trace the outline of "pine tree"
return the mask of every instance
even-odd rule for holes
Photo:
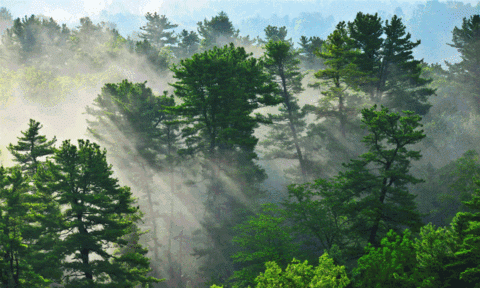
[[[180,40],[178,44],[178,48],[176,48],[178,56],[177,58],[183,59],[184,58],[188,58],[198,51],[200,42],[200,39],[198,35],[195,31],[188,31],[184,29],[182,31],[179,36]]]
[[[145,57],[153,70],[161,74],[167,72],[171,61],[170,52],[169,48],[161,48],[160,50],[156,47],[152,45],[150,41],[144,40],[142,41],[137,41],[132,49],[137,55]]]
[[[214,46],[221,47],[234,41],[239,35],[239,29],[235,30],[232,23],[229,18],[225,12],[221,11],[218,15],[214,17],[210,20],[204,19],[203,23],[199,22],[197,23],[198,27],[197,29],[199,34],[203,39],[201,41],[201,46],[203,50],[207,50],[213,48]]]
[[[52,278],[48,277],[53,275],[40,270],[35,261],[37,257],[34,255],[41,253],[43,247],[38,247],[35,238],[38,234],[32,234],[31,226],[37,225],[38,213],[42,213],[42,205],[38,195],[29,193],[29,187],[28,178],[21,171],[18,166],[10,169],[6,169],[2,166],[0,169],[0,274],[0,283],[2,287],[8,288],[31,287],[48,287],[52,282]],[[47,257],[43,262],[43,266],[52,264]],[[52,256],[46,253],[42,255],[45,257]],[[55,266],[50,266],[51,271],[55,270]]]
[[[377,87],[380,80],[378,77],[378,72],[381,66],[381,50],[385,41],[382,37],[384,28],[382,26],[383,22],[377,13],[374,15],[358,12],[354,21],[348,23],[348,37],[346,40],[351,48],[361,51],[356,57],[354,62],[360,71],[361,71],[371,78],[370,80],[360,84],[362,85],[364,91],[368,93],[373,101],[379,101],[380,95],[378,95]]]
[[[157,187],[152,186],[154,173],[161,171],[169,172],[172,178],[174,168],[178,164],[175,156],[179,140],[178,125],[175,121],[176,116],[165,112],[166,108],[176,105],[172,95],[170,98],[165,90],[162,96],[155,96],[151,89],[146,87],[146,83],[132,83],[125,80],[118,84],[109,83],[104,86],[101,93],[94,101],[95,108],[87,107],[87,113],[96,117],[95,121],[89,121],[89,132],[95,137],[107,145],[115,155],[117,159],[121,159],[121,168],[130,170],[129,179],[145,194],[140,200],[141,207],[146,207],[146,219],[150,230],[148,234],[153,240],[153,247],[149,247],[153,253],[154,272],[158,277],[161,260],[161,244],[159,240],[158,230],[160,229],[158,215],[159,203],[154,200],[158,191]],[[172,202],[174,195],[174,184],[172,179],[170,189]],[[171,235],[169,235],[169,248],[171,245]],[[171,262],[170,253],[168,253],[169,263]],[[170,210],[174,209],[171,201]],[[171,234],[171,223],[170,223],[169,234]],[[120,138],[120,133],[125,136]]]
[[[174,35],[174,31],[167,31],[179,26],[176,24],[172,24],[165,15],[158,15],[157,12],[153,13],[147,12],[145,16],[147,22],[146,26],[139,28],[145,32],[141,34],[141,38],[150,43],[156,48],[160,49],[165,46],[170,45],[174,45],[178,42]]]
[[[135,201],[132,197],[129,187],[119,187],[117,179],[113,178],[112,166],[107,163],[105,150],[101,150],[97,144],[82,140],[78,140],[78,147],[66,140],[54,156],[54,162],[49,161],[40,174],[38,190],[54,195],[56,201],[62,208],[61,234],[66,236],[61,242],[65,256],[71,257],[71,261],[67,261],[63,263],[65,287],[116,287],[128,284],[122,287],[134,287],[139,284],[159,282],[161,280],[147,276],[149,261],[142,253],[134,252],[117,256],[106,249],[112,245],[125,246],[128,242],[123,237],[128,234],[134,220],[137,216],[139,208],[134,206]],[[127,279],[137,279],[133,283],[129,284],[119,280],[118,273]],[[136,270],[129,266],[133,261]]]
[[[202,165],[202,176],[206,181],[207,195],[205,205],[205,218],[202,224],[204,234],[198,232],[195,237],[201,239],[203,234],[209,243],[203,248],[197,247],[196,252],[198,256],[206,256],[203,275],[208,278],[214,277],[218,281],[224,282],[234,272],[230,257],[234,252],[231,241],[233,236],[231,229],[249,214],[255,202],[262,194],[257,185],[265,179],[265,172],[254,161],[257,157],[254,150],[258,140],[253,134],[255,126],[267,120],[259,115],[253,116],[253,111],[258,108],[280,104],[281,100],[276,94],[275,84],[270,82],[270,78],[264,71],[262,65],[242,48],[231,44],[222,48],[215,48],[200,54],[195,54],[192,58],[181,60],[179,65],[174,65],[172,70],[177,81],[171,85],[175,88],[175,95],[183,101],[180,105],[171,109],[172,113],[181,116],[185,126],[182,130],[182,137],[187,147],[178,150],[183,154],[195,156]],[[232,183],[224,179],[231,179]]]
[[[347,233],[349,226],[349,222],[346,216],[345,209],[345,205],[348,199],[343,190],[343,182],[335,178],[327,180],[320,178],[311,183],[307,183],[300,185],[293,184],[288,187],[288,196],[282,203],[288,220],[293,224],[293,229],[297,235],[301,236],[301,241],[305,248],[308,246],[308,252],[303,257],[313,262],[316,256],[314,252],[329,251],[335,246],[340,249],[343,249],[354,242],[355,239],[350,239]],[[341,256],[336,259],[337,264],[344,264],[344,260]]]
[[[353,233],[361,236],[375,247],[379,247],[380,239],[391,229],[397,232],[403,227],[411,229],[415,234],[422,225],[420,213],[416,211],[415,196],[409,193],[407,185],[420,183],[424,181],[408,174],[410,165],[410,159],[417,160],[421,158],[420,151],[408,151],[405,146],[415,144],[425,137],[422,130],[416,129],[423,126],[418,122],[422,119],[411,111],[404,111],[405,116],[401,116],[397,113],[389,113],[388,108],[382,107],[381,111],[376,111],[376,104],[371,108],[362,109],[363,122],[370,133],[362,140],[370,150],[366,153],[362,154],[358,160],[352,160],[347,164],[343,164],[347,171],[339,173],[339,177],[345,181],[343,190],[353,198],[346,210],[352,224],[351,228]]]
[[[318,70],[323,67],[323,62],[316,56],[315,52],[322,52],[323,42],[325,41],[320,38],[316,36],[311,37],[301,36],[300,38],[300,42],[297,43],[300,45],[300,57],[302,65],[308,70]]]
[[[372,15],[359,12],[354,21],[348,23],[349,41],[350,47],[360,52],[356,58],[355,63],[361,72],[365,73],[370,79],[359,86],[363,91],[370,95],[370,99],[377,103],[382,103],[391,109],[398,112],[405,109],[424,115],[428,112],[431,105],[427,103],[428,97],[434,94],[436,90],[425,87],[433,80],[421,77],[422,68],[420,60],[415,60],[411,51],[420,44],[420,40],[412,43],[410,33],[406,33],[406,28],[403,24],[401,19],[394,15],[389,23],[388,19],[383,28],[383,22],[377,13]]]
[[[292,234],[289,228],[285,224],[286,217],[285,211],[274,204],[262,204],[262,212],[250,217],[245,221],[234,227],[236,234],[232,241],[242,249],[233,256],[234,262],[240,264],[234,273],[233,279],[233,287],[246,287],[249,285],[254,285],[254,280],[257,275],[264,270],[264,263],[270,261],[274,261],[284,269],[294,256],[298,249],[293,240]]]
[[[390,22],[387,20],[385,26],[386,39],[383,46],[383,55],[382,64],[378,75],[380,80],[377,87],[378,93],[385,93],[385,101],[386,105],[395,111],[409,110],[422,115],[426,115],[432,105],[428,103],[428,97],[435,94],[435,89],[425,87],[434,80],[421,78],[422,70],[422,61],[413,59],[412,50],[419,45],[421,41],[412,42],[410,33],[406,33],[406,27],[403,25],[402,20],[395,15]]]
[[[478,67],[480,60],[480,15],[474,15],[469,18],[464,18],[461,28],[455,27],[452,33],[452,44],[447,44],[450,46],[456,48],[461,55],[461,62],[453,64],[446,62],[447,66],[449,69],[449,74],[465,88],[468,88],[469,97],[471,105],[475,108],[477,113],[480,112],[480,89],[477,84],[480,74]]]
[[[52,140],[48,141],[46,137],[42,135],[39,135],[39,131],[43,126],[38,122],[30,118],[29,127],[28,131],[22,131],[23,137],[18,137],[18,141],[17,145],[9,144],[7,149],[11,152],[15,159],[14,160],[19,163],[24,171],[31,177],[36,173],[39,164],[43,157],[51,155],[54,153],[54,145],[56,141],[55,136]]]
[[[380,247],[376,248],[369,245],[365,248],[365,255],[358,260],[358,266],[354,269],[353,273],[358,279],[355,283],[355,287],[409,287],[414,288],[419,287],[433,287],[431,286],[424,286],[422,274],[418,268],[414,243],[414,237],[410,231],[406,229],[401,236],[391,230],[387,233],[386,237],[382,239]]]
[[[323,50],[315,52],[318,57],[324,59],[324,64],[327,68],[323,70],[319,70],[314,76],[318,79],[324,80],[326,82],[318,82],[309,86],[318,87],[327,86],[328,90],[321,92],[324,96],[319,102],[319,106],[306,106],[316,114],[318,118],[325,117],[334,117],[338,119],[340,123],[340,130],[344,138],[346,137],[346,127],[348,123],[348,117],[356,116],[357,112],[355,105],[357,101],[351,91],[355,89],[365,78],[365,73],[359,72],[355,63],[358,56],[357,52],[350,49],[345,22],[340,22],[324,43]],[[337,107],[332,106],[338,103]]]
[[[280,27],[268,25],[264,30],[265,34],[266,35],[265,40],[260,39],[258,44],[266,44],[271,41],[275,42],[280,41],[285,42],[293,46],[293,42],[291,38],[287,39],[287,34],[288,32],[285,26]]]
[[[298,159],[301,173],[303,181],[306,181],[309,173],[305,157],[304,147],[301,147],[301,133],[306,129],[306,123],[305,119],[306,113],[301,110],[294,95],[303,91],[301,82],[304,76],[299,70],[298,52],[294,51],[292,46],[286,42],[270,40],[265,46],[265,53],[263,63],[269,73],[278,86],[283,99],[282,107],[279,109],[280,115],[270,115],[270,118],[274,123],[267,136],[267,140],[263,142],[264,147],[275,146],[278,150],[272,153],[274,158],[294,158]],[[293,150],[296,152],[293,156],[287,155]]]
[[[455,260],[448,264],[447,267],[455,271],[459,271],[459,279],[470,284],[468,287],[478,287],[478,283],[480,283],[480,215],[480,189],[476,189],[469,201],[465,201],[462,203],[472,211],[470,212],[459,212],[453,220],[452,224],[459,240],[460,245],[459,249],[455,254]],[[477,186],[480,186],[480,181],[475,178]]]
[[[61,247],[57,245],[59,238],[57,231],[60,211],[57,204],[50,195],[37,191],[36,185],[38,168],[45,164],[45,158],[54,154],[56,138],[49,140],[43,135],[39,135],[42,124],[30,118],[29,125],[29,129],[21,132],[24,137],[18,137],[17,145],[9,144],[8,148],[14,157],[15,161],[20,164],[19,168],[24,172],[25,181],[27,182],[27,197],[31,202],[22,203],[34,207],[32,213],[36,214],[31,217],[31,225],[27,226],[24,230],[23,238],[32,250],[29,256],[29,262],[35,272],[47,279],[59,281],[61,276],[61,271],[59,267],[61,258]]]

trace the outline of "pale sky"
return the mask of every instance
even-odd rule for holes
[[[129,13],[142,16],[147,12],[162,11],[162,14],[191,14],[202,10],[211,11],[215,14],[222,10],[244,14],[242,10],[256,7],[249,14],[255,10],[258,12],[271,11],[281,16],[290,14],[292,9],[289,9],[292,4],[298,7],[302,7],[314,9],[320,3],[324,5],[333,1],[330,0],[265,0],[261,1],[255,0],[0,0],[0,5],[8,8],[12,13],[15,18],[33,14],[37,15],[41,14],[52,17],[59,22],[68,23],[76,22],[80,17],[87,16],[94,18],[102,12],[103,10],[110,14],[125,13]],[[424,3],[428,1],[408,0],[398,0],[394,1],[382,0],[377,1],[378,2],[384,2],[386,6],[393,6],[403,3]],[[470,0],[464,0],[463,3],[469,3],[475,6],[478,1]],[[355,2],[364,2],[364,6],[368,6],[369,0]],[[236,15],[232,15],[234,19]],[[284,5],[287,3],[291,5]]]

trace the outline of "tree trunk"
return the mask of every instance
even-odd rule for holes
[[[294,122],[291,105],[290,102],[290,98],[287,89],[287,87],[285,75],[283,70],[281,66],[280,68],[280,75],[282,83],[283,89],[284,102],[286,106],[288,114],[289,120],[289,126],[292,132],[292,135],[294,139],[294,143],[299,161],[300,166],[304,182],[305,181],[307,180],[307,173],[302,153],[300,147],[297,133]]]

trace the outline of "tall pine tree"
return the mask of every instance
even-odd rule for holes
[[[282,100],[277,96],[275,84],[271,82],[262,65],[242,48],[231,44],[222,48],[215,48],[200,54],[195,54],[192,58],[181,60],[179,65],[175,65],[172,70],[177,81],[171,85],[175,88],[175,95],[184,102],[170,110],[183,118],[184,126],[181,133],[187,147],[180,150],[181,154],[194,156],[200,161],[203,168],[202,176],[206,183],[205,217],[202,222],[203,233],[198,233],[197,238],[206,238],[206,245],[195,248],[197,256],[205,256],[202,275],[210,280],[224,282],[233,274],[233,265],[229,257],[235,252],[231,242],[233,235],[231,228],[240,222],[255,206],[255,202],[262,194],[258,186],[266,177],[265,172],[254,161],[257,157],[254,150],[258,140],[253,134],[258,124],[266,121],[265,117],[252,114],[255,109],[279,104]]]
[[[165,191],[159,191],[157,187],[152,185],[154,173],[167,172],[173,177],[173,171],[176,164],[176,151],[179,141],[178,124],[174,123],[176,116],[165,112],[166,107],[175,106],[174,98],[167,96],[166,90],[162,96],[154,95],[151,89],[146,87],[146,83],[134,83],[124,80],[119,83],[109,83],[104,86],[101,93],[94,101],[94,107],[87,107],[87,113],[95,117],[95,121],[89,121],[89,132],[96,138],[109,147],[119,161],[122,169],[130,170],[128,177],[143,193],[140,202],[141,207],[145,207],[147,224],[149,230],[148,237],[153,238],[153,246],[149,248],[153,255],[152,265],[155,275],[159,277],[162,260],[161,253],[159,212],[162,208],[160,203],[154,200],[161,193],[169,193]],[[174,195],[174,182],[170,181],[170,205],[163,208],[171,211]],[[169,247],[171,247],[171,239],[172,235],[169,235]],[[171,234],[171,218],[168,227]],[[168,252],[168,259],[171,263],[171,256]]]
[[[158,15],[157,12],[153,13],[147,12],[145,16],[147,23],[146,25],[139,28],[144,31],[141,35],[141,38],[147,41],[152,44],[155,48],[160,49],[165,46],[170,45],[174,45],[177,43],[177,39],[174,35],[174,31],[169,31],[179,26],[176,24],[172,24],[165,15]]]
[[[149,269],[149,261],[141,251],[133,251],[127,254],[117,255],[107,250],[114,244],[123,247],[128,243],[124,238],[127,234],[139,212],[139,208],[134,206],[135,202],[128,186],[120,187],[117,179],[113,178],[112,166],[107,163],[105,150],[101,150],[97,144],[82,140],[78,140],[78,147],[66,140],[54,156],[54,162],[49,161],[45,167],[40,168],[38,190],[54,195],[56,201],[62,208],[61,234],[66,235],[61,241],[64,255],[71,257],[69,261],[63,263],[65,287],[115,287],[126,285],[125,287],[134,287],[139,284],[146,284],[160,281],[155,278],[145,276]],[[123,277],[132,281],[124,283]],[[124,276],[117,277],[119,273]]]
[[[221,11],[218,15],[209,20],[206,19],[202,22],[197,22],[198,28],[197,27],[198,33],[202,38],[201,42],[201,46],[203,50],[207,50],[213,48],[214,46],[221,47],[234,41],[239,35],[239,29],[235,30],[235,29],[227,14],[225,12]]]
[[[469,18],[464,18],[461,27],[455,27],[452,33],[452,44],[448,44],[448,45],[457,49],[461,56],[461,62],[453,64],[446,62],[450,75],[467,89],[469,95],[468,99],[478,114],[480,111],[480,89],[478,85],[478,80],[480,76],[480,71],[479,67],[480,59],[480,15],[474,15]]]
[[[306,127],[306,123],[305,119],[306,113],[301,110],[295,95],[303,91],[301,82],[304,76],[299,70],[298,52],[294,51],[292,46],[285,41],[278,41],[270,40],[265,46],[265,53],[263,63],[267,70],[279,87],[280,93],[284,99],[278,115],[270,115],[270,118],[274,123],[267,136],[267,140],[263,142],[264,147],[275,146],[276,150],[271,154],[275,158],[298,158],[302,180],[306,182],[309,169],[305,157],[305,150],[301,142],[302,133]],[[293,157],[291,155],[294,150]]]
[[[324,60],[324,64],[327,68],[319,71],[315,73],[315,77],[324,81],[309,85],[318,88],[325,86],[329,89],[321,93],[325,96],[319,102],[319,106],[306,106],[316,114],[318,118],[329,117],[333,117],[338,119],[341,133],[344,138],[346,137],[347,126],[349,117],[356,116],[357,112],[356,105],[357,99],[352,94],[360,82],[365,79],[365,73],[359,72],[355,63],[359,53],[350,48],[345,22],[340,22],[324,43],[322,51],[316,51],[315,54]]]
[[[425,136],[422,130],[416,130],[422,126],[419,122],[422,118],[411,111],[404,111],[405,116],[389,112],[388,108],[382,107],[381,111],[376,111],[376,104],[371,108],[362,109],[363,123],[370,133],[362,140],[370,151],[361,155],[359,159],[344,165],[348,171],[339,173],[339,177],[346,180],[343,189],[352,200],[346,210],[353,224],[351,228],[353,233],[362,237],[374,246],[378,247],[383,236],[391,229],[398,232],[403,228],[408,228],[417,233],[422,225],[420,214],[416,211],[415,196],[409,193],[407,185],[420,183],[424,181],[408,174],[411,160],[418,160],[421,156],[419,151],[409,151],[405,146],[414,144],[422,140]]]
[[[369,80],[360,86],[370,97],[372,101],[383,104],[397,112],[407,109],[422,115],[426,114],[431,106],[428,102],[428,97],[434,94],[436,90],[425,87],[433,80],[421,78],[422,66],[422,61],[413,59],[412,50],[420,44],[420,40],[412,43],[410,33],[406,33],[406,28],[403,24],[401,19],[394,15],[389,23],[388,19],[383,27],[383,22],[377,13],[373,15],[359,12],[353,22],[349,22],[348,27],[350,47],[360,52],[355,61],[360,71],[368,76]]]

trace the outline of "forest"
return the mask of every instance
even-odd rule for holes
[[[80,25],[73,29],[39,14],[14,19],[6,6],[0,10],[0,103],[3,115],[0,136],[11,140],[0,154],[0,286],[7,288],[39,287],[180,287],[184,288],[209,287],[299,287],[480,287],[480,159],[478,145],[480,138],[480,14],[464,17],[461,24],[452,28],[448,45],[459,51],[459,62],[429,63],[415,57],[413,51],[422,45],[422,39],[414,39],[400,14],[389,17],[359,12],[353,21],[339,21],[328,37],[301,36],[295,44],[286,26],[265,25],[263,37],[243,36],[224,11],[198,22],[196,31],[175,31],[178,25],[157,12],[148,12],[137,36],[122,36],[111,22],[94,23],[89,17],[80,18]]]

